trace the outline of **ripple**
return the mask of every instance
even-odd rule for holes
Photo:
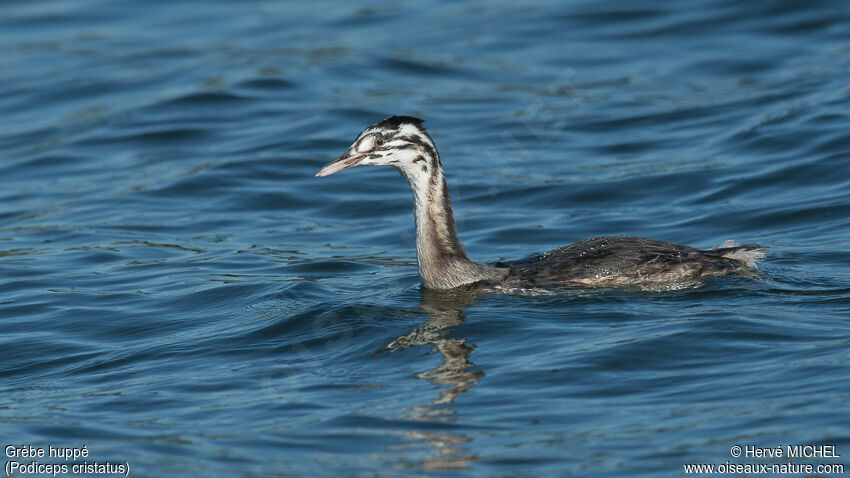
[[[160,102],[158,106],[167,107],[190,107],[196,105],[214,105],[245,101],[249,98],[234,93],[223,91],[204,91],[186,94],[179,97]]]
[[[295,83],[281,78],[258,78],[254,79],[246,80],[234,85],[238,88],[256,90],[272,91],[285,90],[295,88],[299,85]]]

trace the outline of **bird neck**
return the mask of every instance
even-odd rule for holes
[[[415,164],[412,170],[399,170],[410,185],[414,198],[414,213],[415,217],[417,260],[420,276],[425,287],[435,289],[449,289],[471,283],[494,278],[500,275],[493,266],[475,263],[470,261],[458,236],[445,176],[438,156],[434,150],[435,155],[422,164]]]

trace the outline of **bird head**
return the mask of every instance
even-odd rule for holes
[[[392,116],[379,121],[363,130],[354,142],[343,155],[328,164],[316,173],[315,177],[324,177],[355,166],[378,165],[386,165],[394,167],[407,177],[430,170],[433,161],[439,161],[439,157],[433,141],[422,125],[423,120],[415,117],[407,116]]]

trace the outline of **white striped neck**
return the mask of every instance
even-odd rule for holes
[[[436,289],[448,289],[486,280],[499,280],[506,275],[507,269],[469,261],[458,237],[447,186],[438,151],[432,139],[422,125],[422,119],[406,116],[392,116],[376,123],[364,130],[344,154],[321,169],[315,176],[322,177],[353,167],[368,165],[387,165],[396,168],[409,183],[414,197],[414,210],[417,240],[417,259],[419,271],[424,287]]]
[[[507,271],[495,267],[470,261],[458,236],[450,198],[445,176],[437,150],[430,137],[424,131],[418,136],[415,149],[419,154],[411,161],[394,165],[408,182],[414,197],[414,215],[415,219],[417,259],[420,276],[425,287],[436,289],[448,289],[485,280],[500,279]]]

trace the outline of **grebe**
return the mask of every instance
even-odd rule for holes
[[[476,283],[502,288],[601,287],[635,286],[646,287],[666,287],[698,283],[702,278],[755,268],[755,261],[764,258],[764,247],[754,244],[737,246],[729,241],[719,248],[702,250],[678,244],[628,236],[611,236],[591,238],[520,261],[490,265],[470,261],[458,237],[445,177],[438,152],[433,140],[423,126],[423,120],[409,116],[392,116],[379,121],[363,130],[346,152],[316,173],[316,177],[324,177],[355,166],[386,165],[394,167],[409,183],[414,199],[417,259],[420,276],[424,287],[434,289],[449,289]]]

